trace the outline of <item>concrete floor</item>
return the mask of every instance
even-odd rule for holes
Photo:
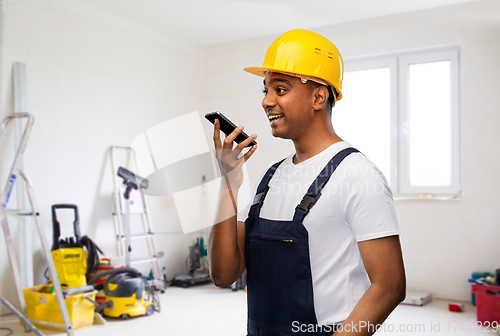
[[[172,287],[167,289],[165,293],[160,295],[162,311],[149,317],[137,317],[125,321],[107,318],[107,325],[95,325],[75,330],[76,336],[149,335],[155,334],[179,336],[192,336],[196,335],[211,336],[246,336],[246,295],[244,291],[232,292],[228,289],[219,289],[212,285],[206,285],[187,289]],[[409,335],[413,334],[424,335],[473,335],[496,334],[490,329],[476,326],[476,308],[469,303],[465,303],[465,311],[460,313],[448,312],[448,300],[434,300],[422,307],[400,305],[387,320],[377,335]],[[14,331],[13,336],[35,334],[25,334],[23,329],[13,315],[0,316],[0,327],[10,328]],[[64,333],[41,329],[45,335],[64,335]],[[6,336],[8,331],[0,329],[0,336]]]

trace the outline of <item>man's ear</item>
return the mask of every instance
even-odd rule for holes
[[[327,87],[322,85],[317,86],[313,91],[313,99],[314,97],[313,104],[313,109],[316,111],[320,110],[324,107],[328,100],[329,93]]]

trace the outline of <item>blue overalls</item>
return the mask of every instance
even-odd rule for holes
[[[314,308],[313,289],[308,237],[308,232],[303,223],[304,218],[317,201],[321,195],[321,191],[339,164],[350,154],[359,151],[353,148],[346,148],[335,155],[322,170],[310,187],[300,203],[296,208],[292,221],[282,221],[260,218],[260,211],[269,188],[268,184],[276,170],[283,160],[270,167],[259,184],[256,195],[245,224],[245,246],[248,293],[247,297],[248,307],[248,336],[322,335],[332,335],[334,330],[325,328],[318,332],[299,332],[305,330],[304,325],[318,325]]]

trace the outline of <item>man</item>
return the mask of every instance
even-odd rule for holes
[[[248,279],[248,336],[284,335],[371,335],[405,297],[405,276],[399,239],[399,230],[390,189],[383,175],[368,159],[337,136],[331,123],[331,108],[342,96],[343,63],[337,48],[325,38],[315,33],[303,30],[293,30],[282,35],[268,48],[263,67],[244,68],[248,72],[265,77],[263,107],[269,119],[273,136],[293,140],[296,152],[272,166],[265,174],[257,188],[255,200],[248,210],[241,211],[238,219],[233,215],[236,205],[237,192],[242,180],[241,165],[256,151],[256,145],[243,155],[239,154],[257,135],[253,135],[233,149],[233,141],[242,130],[242,125],[222,141],[219,136],[219,123],[214,126],[214,141],[221,170],[226,177],[220,191],[217,223],[213,226],[209,242],[210,273],[217,286],[229,286],[247,269]],[[366,273],[372,283],[366,291]]]

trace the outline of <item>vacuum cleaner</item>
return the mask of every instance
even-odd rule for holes
[[[88,283],[90,285],[94,284],[97,280],[103,277],[108,276],[104,284],[93,286],[97,290],[103,289],[106,299],[104,303],[96,307],[96,312],[102,312],[105,316],[112,317],[116,317],[125,320],[131,317],[146,315],[150,317],[155,311],[160,312],[160,303],[159,298],[154,289],[142,276],[140,272],[133,268],[127,267],[105,271],[94,276]]]

